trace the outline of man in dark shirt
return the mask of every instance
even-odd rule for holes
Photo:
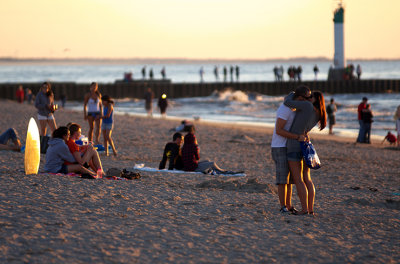
[[[174,168],[178,170],[182,170],[183,169],[183,165],[181,153],[180,149],[183,141],[183,137],[182,134],[177,132],[173,136],[173,142],[171,142],[167,143],[164,149],[163,157],[159,165],[160,170],[165,168],[167,160],[169,159],[169,165],[168,169],[173,170]]]

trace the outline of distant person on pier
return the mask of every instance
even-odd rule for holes
[[[366,108],[362,110],[362,119],[364,123],[365,132],[364,139],[364,143],[370,144],[371,127],[373,120],[372,121],[373,115],[371,109],[370,104],[366,104]]]
[[[336,114],[337,108],[336,103],[335,103],[333,98],[331,98],[330,103],[326,108],[326,112],[328,116],[329,124],[329,134],[334,134],[333,131],[333,127],[336,123],[335,112]]]
[[[144,66],[141,70],[142,76],[143,81],[146,77],[146,66]]]
[[[227,80],[227,70],[226,66],[224,66],[223,71],[224,78],[224,82],[228,81]]]
[[[362,72],[361,66],[358,64],[356,70],[356,72],[358,80],[360,80],[360,79]]]
[[[234,79],[234,68],[231,64],[230,69],[230,79],[232,83]]]
[[[149,87],[148,86],[147,90],[144,95],[145,104],[145,108],[147,112],[148,117],[151,117],[152,115],[152,102],[154,98],[154,94],[151,88]]]
[[[40,137],[46,136],[47,128],[48,124],[53,134],[57,127],[53,113],[58,107],[54,103],[54,95],[51,89],[50,83],[44,82],[36,96],[35,102],[35,106],[38,111],[38,117],[40,132]]]
[[[397,146],[400,147],[400,105],[399,105],[396,110],[395,115],[394,113],[394,118],[396,123],[397,137]]]
[[[276,65],[273,69],[274,77],[276,82],[279,81],[279,77],[278,68]]]
[[[237,82],[239,81],[240,73],[240,69],[238,65],[236,65],[235,70],[236,74],[236,78]]]
[[[299,65],[296,70],[297,79],[300,83],[302,80],[302,67]]]
[[[158,104],[158,108],[159,106],[161,116],[164,118],[166,117],[166,111],[168,106],[168,102],[167,97],[165,93],[164,93],[159,97]]]
[[[368,103],[368,98],[363,96],[362,101],[358,106],[358,119],[360,127],[359,129],[359,133],[357,138],[357,142],[360,143],[364,143],[365,141],[365,126],[362,117],[362,112],[366,107],[367,101]]]
[[[214,73],[216,81],[219,81],[219,77],[218,68],[216,65],[214,68]]]
[[[160,73],[161,73],[162,79],[165,80],[166,78],[166,71],[165,67],[163,67]]]
[[[19,103],[23,103],[24,101],[24,93],[23,86],[21,85],[19,85],[17,90],[16,93],[17,100]]]
[[[200,79],[201,84],[203,81],[204,83],[204,69],[202,66],[199,71]]]
[[[90,86],[90,91],[85,95],[84,100],[84,120],[87,120],[89,125],[88,140],[93,142],[93,131],[94,133],[94,144],[100,144],[100,135],[101,131],[100,131],[102,120],[101,118],[103,109],[101,99],[101,94],[98,90],[98,83],[92,82]]]
[[[318,78],[319,69],[317,65],[315,65],[313,69],[315,77],[315,80],[319,79]]]
[[[284,69],[282,65],[278,68],[278,77],[280,82],[284,81],[283,80],[284,73]]]
[[[154,76],[153,69],[151,68],[149,72],[149,76],[150,80],[153,80]]]

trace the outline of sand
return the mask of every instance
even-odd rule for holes
[[[201,158],[215,161],[223,168],[246,171],[247,177],[235,178],[222,176],[142,172],[142,179],[129,181],[93,180],[46,174],[24,176],[23,153],[0,151],[0,263],[275,263],[400,263],[400,179],[399,174],[400,152],[378,142],[368,145],[354,145],[355,140],[330,136],[312,136],[323,165],[321,169],[311,172],[316,188],[315,217],[280,214],[273,164],[270,153],[271,129],[209,124],[196,122],[197,136],[201,150]],[[124,116],[115,116],[114,140],[120,156],[101,156],[104,168],[131,168],[139,162],[151,167],[158,167],[164,145],[172,136],[169,129],[178,125],[177,121]],[[0,106],[2,131],[9,127],[17,128],[24,144],[29,117],[36,117],[34,106],[2,100]],[[55,114],[58,126],[73,121],[82,125],[83,134],[87,134],[88,128],[81,113],[60,108]],[[295,191],[293,201],[295,206],[301,207]],[[41,171],[44,165],[44,156],[42,154]]]

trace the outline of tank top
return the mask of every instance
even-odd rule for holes
[[[93,98],[89,98],[88,102],[87,106],[88,104],[88,111],[89,113],[96,112],[100,112],[100,103],[98,99],[94,100]]]
[[[112,110],[110,115],[111,116],[107,118],[103,118],[103,123],[108,124],[112,124],[113,122],[113,110]],[[103,110],[103,116],[106,116],[108,112],[108,107],[104,107]]]

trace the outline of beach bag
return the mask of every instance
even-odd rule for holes
[[[316,151],[311,141],[307,141],[309,142],[300,142],[300,145],[305,163],[310,169],[318,169],[321,167],[321,163]]]

